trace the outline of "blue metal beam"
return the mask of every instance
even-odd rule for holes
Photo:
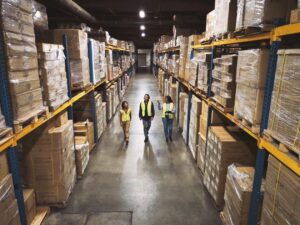
[[[251,204],[248,221],[248,225],[257,225],[258,215],[259,210],[262,200],[261,185],[263,177],[266,164],[267,154],[266,150],[262,149],[258,149],[258,152],[256,160],[255,172],[252,195],[251,200]],[[275,77],[277,61],[277,52],[280,46],[280,42],[274,41],[271,46],[269,59],[267,76],[265,92],[263,106],[262,115],[262,119],[260,129],[261,134],[267,127],[268,125],[269,114],[271,103]]]

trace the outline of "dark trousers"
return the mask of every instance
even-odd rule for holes
[[[173,121],[173,119],[170,119],[164,118],[162,119],[163,123],[165,136],[167,138],[172,138]]]
[[[149,132],[151,125],[151,118],[149,119],[143,119],[143,123],[144,131],[145,138],[148,138]]]

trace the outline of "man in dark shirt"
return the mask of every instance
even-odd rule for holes
[[[151,125],[151,121],[152,121],[155,115],[154,105],[153,104],[150,100],[150,98],[149,94],[145,94],[144,99],[140,104],[139,115],[140,120],[144,121],[143,122],[144,132],[145,138],[144,142],[148,142],[149,136],[148,136]]]

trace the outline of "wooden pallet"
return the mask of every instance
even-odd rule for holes
[[[223,224],[223,225],[227,225],[227,223],[223,212],[220,213],[220,218]]]
[[[253,133],[256,134],[260,133],[260,124],[253,124],[247,120],[243,118],[236,115],[234,115],[234,120],[242,126],[245,127]]]
[[[273,27],[273,25],[265,24],[263,24],[259,26],[251,26],[240,28],[233,32],[233,37],[240,37],[254,35],[270,31]]]
[[[211,99],[215,101],[212,103],[212,104],[219,109],[224,113],[230,113],[234,111],[234,108],[228,107],[226,107],[219,103],[216,99],[213,98]]]
[[[280,150],[280,151],[288,154],[294,158],[297,158],[300,162],[300,149],[298,149],[292,146],[287,145],[281,142],[278,138],[273,135],[267,130],[265,130],[263,134],[263,138],[270,142],[271,143]]]
[[[1,130],[0,133],[0,145],[4,143],[12,137],[13,133],[12,128],[5,128]]]
[[[49,207],[45,207],[39,206],[41,207],[37,207],[36,212],[35,218],[33,220],[30,225],[41,225],[45,219],[49,214],[50,213],[50,209]]]
[[[49,113],[49,111],[47,107],[44,107],[36,111],[32,112],[25,116],[14,121],[13,124],[15,133],[17,133],[24,129],[25,127],[38,121],[38,119],[43,118],[43,117],[46,118]]]
[[[234,33],[232,32],[225,32],[227,33],[220,34],[215,37],[215,40],[223,40],[230,39],[234,37]]]

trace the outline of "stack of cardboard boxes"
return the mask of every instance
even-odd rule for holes
[[[28,225],[32,224],[33,221],[36,215],[37,210],[36,205],[36,198],[34,189],[23,189],[23,193],[25,209],[26,216]]]
[[[63,44],[63,36],[66,35],[68,42],[68,48],[70,60],[70,65],[71,79],[72,89],[80,89],[84,88],[90,84],[89,64],[88,53],[88,41],[87,34],[83,31],[75,29],[57,29],[55,30],[44,31],[41,36],[43,42],[59,44]]]
[[[92,74],[93,80],[92,78],[93,84],[94,84],[98,83],[101,79],[101,75],[100,52],[100,44],[97,40],[91,39],[89,39],[89,41],[91,48],[91,55],[93,60],[92,61],[91,68]]]
[[[5,153],[0,153],[0,224],[3,225],[20,225],[19,213],[18,208],[17,202],[15,198],[14,187],[11,174],[9,174],[8,164],[7,160],[6,155]]]
[[[185,113],[186,114],[185,102],[187,102],[188,95],[186,93],[182,92],[180,92],[179,97],[179,110],[178,108],[180,114],[179,119],[179,128],[182,130],[184,126],[184,122],[186,117]]]
[[[188,52],[188,38],[181,36],[179,40],[180,51],[179,58],[179,72],[178,77],[184,80],[188,80],[188,78],[185,74],[186,68],[186,63]]]
[[[214,94],[214,99],[225,108],[233,108],[234,106],[235,94],[236,85],[235,80],[236,76],[237,56],[238,55],[233,54],[231,55],[224,55],[220,58],[216,58],[213,60],[214,64],[214,68],[212,72],[213,83],[212,84],[212,90]]]
[[[234,115],[238,118],[242,119],[248,122],[252,125],[259,125],[261,121],[262,108],[262,104],[264,99],[264,92],[266,80],[269,54],[269,51],[266,49],[252,49],[248,50],[238,51],[238,57],[236,79],[236,92],[234,110]]]
[[[8,78],[10,85],[10,89],[12,108],[14,120],[19,121],[23,121],[32,117],[45,110],[43,106],[42,95],[39,79],[38,71],[37,48],[36,50],[34,28],[32,16],[32,1],[18,1],[8,0],[6,1],[1,1],[1,19],[2,27],[1,31],[4,39],[4,45],[6,56],[6,65],[8,73]]]
[[[79,178],[79,179],[83,177],[85,170],[88,164],[89,160],[90,145],[86,136],[77,135],[76,130],[75,128],[75,158],[76,170],[77,178]]]
[[[229,131],[230,128],[226,128],[222,126],[211,126],[209,130],[207,142],[206,161],[206,165],[203,182],[208,191],[211,195],[215,201],[216,205],[219,207],[223,207],[224,203],[224,196],[225,186],[227,171],[228,166],[233,163],[239,163],[245,165],[253,165],[255,157],[252,152],[251,145],[245,141],[242,133],[233,129]]]
[[[198,64],[198,74],[196,86],[201,90],[207,93],[208,89],[208,83],[210,75],[211,68],[210,67],[210,63],[212,59],[212,56],[210,52],[198,52],[200,53],[195,53],[194,57]]]
[[[22,167],[23,179],[25,187],[33,188],[36,192],[36,199],[38,204],[53,205],[65,205],[66,202],[74,186],[76,173],[75,164],[74,140],[73,121],[68,120],[66,112],[34,131],[33,135],[28,136],[23,140],[22,145],[21,163]]]
[[[39,72],[42,89],[44,104],[49,107],[50,110],[53,111],[69,99],[68,94],[67,85],[67,81],[65,67],[65,58],[62,45],[48,44],[43,43],[39,44],[38,43]]]

